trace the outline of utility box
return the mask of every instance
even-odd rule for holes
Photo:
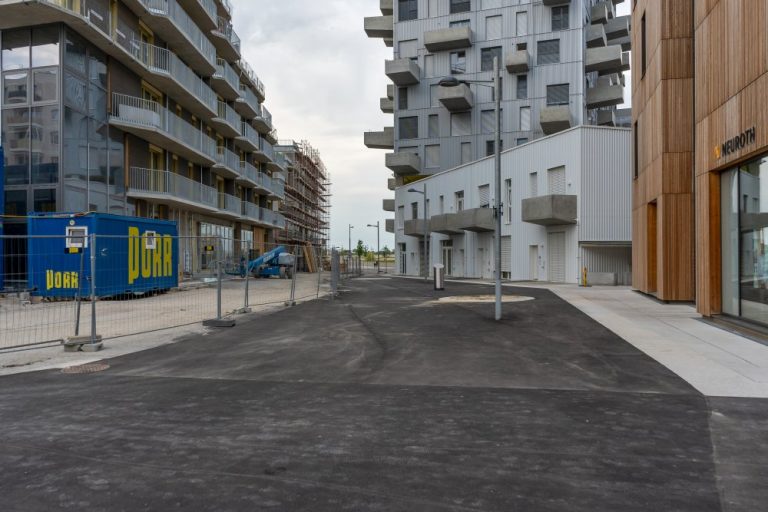
[[[140,296],[149,293],[163,292],[178,286],[178,234],[176,222],[98,213],[84,214],[30,214],[28,221],[28,285],[33,295],[50,298],[88,297],[91,293],[91,258],[95,234],[96,297]]]
[[[433,268],[434,270],[434,290],[441,291],[445,289],[445,269],[444,265],[440,264],[435,264]]]

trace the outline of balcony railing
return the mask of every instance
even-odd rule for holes
[[[217,20],[218,18],[217,8],[214,0],[195,0],[199,4],[212,20]]]
[[[154,15],[167,17],[173,24],[184,36],[211,65],[215,65],[216,59],[216,52],[214,46],[183,8],[178,4],[177,0],[140,0],[147,10]]]
[[[244,84],[240,84],[239,87],[240,96],[239,100],[248,104],[252,110],[256,112],[260,112],[261,106],[259,101],[257,97],[252,88]]]
[[[143,128],[156,130],[192,149],[215,160],[216,152],[216,144],[213,139],[193,125],[163,107],[157,102],[140,98],[116,93],[112,94],[112,103],[111,118],[119,122]]]
[[[229,149],[219,146],[221,147],[217,147],[216,156],[216,166],[225,167],[235,174],[238,174],[240,169],[240,159],[238,155]]]
[[[217,58],[216,70],[213,75],[214,78],[219,78],[224,80],[231,86],[233,90],[239,92],[240,88],[239,77],[229,64],[223,58]]]
[[[218,17],[218,27],[216,31],[227,40],[237,52],[238,54],[240,53],[241,41],[240,39],[234,30],[231,22],[227,19],[223,17]]]
[[[211,209],[217,208],[217,192],[215,188],[207,186],[177,174],[167,171],[158,170],[135,167],[130,167],[129,172],[129,193],[142,193],[165,196],[179,199],[185,202],[193,203]]]
[[[230,0],[219,0],[227,13],[230,17],[231,17],[233,9]]]
[[[219,193],[218,204],[218,208],[223,211],[228,212],[240,216],[242,209],[241,203],[241,199],[235,196],[229,194],[223,193]]]
[[[248,162],[244,161],[240,161],[240,174],[242,178],[247,180],[258,185],[261,173],[257,168]]]
[[[271,160],[273,160],[275,152],[272,144],[262,137],[260,140],[260,144],[259,146],[261,151]]]
[[[245,61],[241,59],[237,63],[239,67],[245,76],[251,83],[254,87],[261,101],[264,101],[265,95],[265,86],[258,77],[249,64]]]
[[[247,123],[244,120],[241,124],[241,137],[245,139],[253,145],[253,147],[258,148],[259,146],[259,138],[258,134],[254,128]]]
[[[217,117],[222,120],[226,121],[227,124],[235,131],[240,134],[241,127],[242,123],[240,117],[235,110],[226,103],[219,100],[217,109],[218,113]]]

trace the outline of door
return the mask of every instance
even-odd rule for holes
[[[548,233],[548,244],[549,276],[548,281],[558,283],[565,282],[565,232]]]
[[[529,248],[529,277],[531,281],[538,281],[538,269],[539,265],[538,261],[539,257],[539,250],[538,245],[530,245]]]
[[[400,271],[399,269],[400,274],[405,275],[407,274],[406,269],[407,271],[407,259],[406,244],[401,243],[399,246],[399,251]]]
[[[453,275],[453,263],[452,259],[453,251],[452,243],[451,239],[446,241],[441,241],[442,255],[441,262],[444,267],[446,276],[450,276]]]

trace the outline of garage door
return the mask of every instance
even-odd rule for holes
[[[548,255],[549,265],[548,280],[551,282],[565,282],[565,232],[548,233]]]
[[[501,268],[502,272],[511,272],[511,236],[502,236],[501,239]]]

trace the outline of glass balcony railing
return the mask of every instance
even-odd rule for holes
[[[215,188],[202,184],[180,175],[167,171],[158,170],[135,167],[130,167],[129,172],[129,193],[140,194],[148,194],[166,196],[170,199],[177,199],[210,208],[217,208],[217,192]]]

